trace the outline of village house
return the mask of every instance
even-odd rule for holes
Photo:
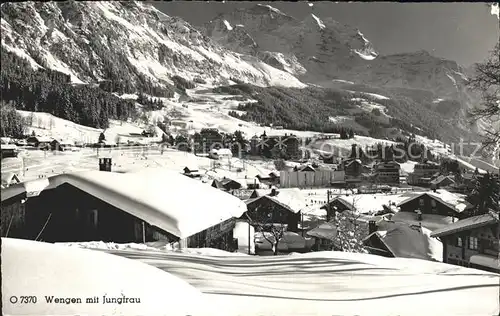
[[[390,195],[377,193],[378,194],[361,194],[339,195],[332,198],[329,203],[325,204],[319,208],[326,211],[326,218],[329,222],[333,217],[335,213],[341,213],[347,210],[361,214],[366,214],[375,215],[385,210],[387,211],[383,214],[398,212],[396,211],[392,211],[397,203],[404,200],[409,196],[408,193]]]
[[[35,147],[39,149],[45,150],[49,150],[51,147],[51,143],[53,139],[49,137],[39,136],[31,136],[26,139],[28,146]]]
[[[416,164],[414,167],[414,171],[408,175],[407,182],[408,184],[418,186],[428,186],[432,179],[433,175],[440,172],[441,169],[439,164],[429,161],[424,162]]]
[[[210,150],[209,155],[210,158],[215,159],[221,160],[226,159],[224,160],[230,159],[234,156],[233,155],[230,149],[226,148],[223,148],[217,149],[214,148]]]
[[[51,150],[58,151],[65,151],[71,149],[73,146],[74,148],[74,142],[73,142],[69,140],[59,140],[55,139],[50,143],[51,146]]]
[[[197,178],[201,177],[201,175],[198,169],[199,168],[193,165],[191,165],[183,168],[184,175],[191,178]]]
[[[263,156],[270,157],[272,154],[272,150],[276,148],[282,151],[291,159],[297,159],[301,158],[302,154],[300,150],[300,141],[295,135],[291,134],[280,135],[276,135],[268,136],[265,132],[259,137],[255,135],[250,140],[250,154],[254,156]]]
[[[1,152],[1,156],[2,160],[4,158],[16,157],[18,156],[19,150],[17,146],[13,144],[1,144],[0,147]]]
[[[230,191],[237,190],[241,189],[242,185],[237,181],[228,178],[224,178],[220,180],[214,179],[211,186],[215,188],[220,189],[226,191]]]
[[[375,165],[375,180],[377,183],[395,185],[400,185],[400,166],[398,162],[392,161],[384,161],[386,162],[381,162]]]
[[[224,138],[222,134],[215,128],[202,128],[200,132],[195,134],[194,137],[193,142],[198,145],[202,153],[209,154],[211,149],[217,149],[222,147],[223,142]]]
[[[432,232],[431,236],[441,239],[443,246],[443,262],[456,265],[480,269],[496,273],[500,273],[500,260],[498,256],[500,252],[500,222],[498,214],[492,212],[475,216],[463,219],[443,227]]]
[[[394,215],[393,220],[407,222],[413,224],[419,224],[431,230],[434,230],[457,221],[465,216],[465,211],[473,207],[464,200],[463,196],[455,194],[442,189],[415,194],[398,204],[400,211]]]
[[[351,178],[360,178],[363,173],[368,173],[371,171],[370,168],[363,164],[361,160],[359,159],[346,159],[342,161],[341,165],[341,169],[345,171],[345,173],[346,177]]]
[[[1,201],[1,236],[50,242],[71,242],[100,241],[117,243],[161,241],[180,247],[211,247],[232,251],[235,245],[232,236],[235,220],[247,210],[244,202],[235,197],[197,181],[184,177],[178,173],[160,168],[152,168],[134,172],[120,173],[97,171],[64,174],[14,185],[2,190]],[[197,198],[187,198],[186,193],[191,194]]]
[[[291,189],[279,190],[273,189],[271,190],[255,190],[252,194],[249,199],[245,201],[248,211],[241,216],[241,220],[248,220],[249,217],[252,222],[260,222],[265,219],[266,223],[281,224],[286,225],[286,231],[297,232],[299,231],[299,224],[301,220],[301,210],[306,207],[305,201],[299,189]]]
[[[275,185],[279,184],[280,180],[280,175],[274,172],[272,172],[267,175],[257,175],[256,178],[262,183],[270,184],[271,185]]]
[[[451,185],[456,183],[452,176],[439,175],[439,176],[433,179],[430,183],[431,187],[434,188],[442,188],[447,187]]]
[[[261,188],[262,184],[261,183],[257,177],[256,177],[252,179],[245,179],[246,183],[246,189],[257,189]]]

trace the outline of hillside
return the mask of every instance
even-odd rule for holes
[[[252,43],[252,53],[271,65],[293,74],[302,81],[328,88],[341,86],[346,83],[350,83],[378,90],[381,95],[390,95],[395,94],[406,99],[403,104],[392,107],[395,117],[423,129],[428,128],[418,120],[407,116],[415,116],[423,112],[422,116],[434,117],[437,121],[444,120],[444,124],[433,123],[431,130],[441,135],[452,135],[447,141],[458,140],[456,136],[461,135],[468,139],[471,135],[467,131],[477,132],[479,126],[470,126],[465,115],[479,97],[466,88],[467,79],[466,70],[453,61],[435,57],[425,51],[388,55],[384,56],[377,53],[372,44],[357,28],[339,23],[329,18],[323,19],[317,14],[308,15],[304,20],[300,21],[270,6],[256,5],[246,9],[237,9],[231,12],[219,15],[204,25],[204,33],[223,46],[238,50],[244,49],[246,43]],[[415,113],[411,113],[397,113],[410,111]],[[371,92],[366,89],[358,91]],[[440,99],[444,102],[433,102]]]
[[[269,6],[258,5],[219,16],[199,30],[179,18],[166,15],[147,4],[139,2],[109,2],[103,3],[62,1],[7,3],[1,6],[2,56],[1,87],[3,104],[9,104],[19,110],[46,112],[92,128],[108,128],[110,120],[138,120],[152,111],[160,111],[164,117],[166,101],[180,106],[184,102],[197,103],[196,90],[207,88],[222,96],[241,98],[230,110],[233,116],[250,124],[279,125],[292,130],[324,132],[338,132],[339,128],[353,129],[357,134],[385,138],[394,138],[412,133],[454,142],[460,139],[475,139],[474,129],[464,123],[464,112],[473,98],[464,88],[465,77],[455,62],[443,60],[422,52],[381,57],[357,28],[312,15],[301,21]],[[162,98],[163,104],[119,98],[123,94],[137,95],[138,93]],[[204,111],[214,117],[221,115],[216,109],[207,107]],[[208,120],[203,125],[215,125]]]

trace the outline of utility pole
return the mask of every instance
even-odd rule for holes
[[[331,193],[329,189],[327,191],[327,222],[329,222],[329,217],[331,212],[330,199],[330,193]]]
[[[251,242],[250,238],[251,234],[250,224],[250,220],[248,220],[248,254],[251,255]]]

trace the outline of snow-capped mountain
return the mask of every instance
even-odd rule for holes
[[[408,126],[456,139],[471,130],[465,119],[465,111],[476,99],[465,87],[467,80],[464,70],[455,62],[438,58],[425,52],[421,52],[384,56],[379,54],[360,30],[314,13],[299,20],[269,5],[257,5],[219,15],[198,29],[179,18],[166,15],[150,5],[140,2],[66,2],[32,2],[6,3],[1,6],[1,35],[2,51],[8,51],[29,61],[33,69],[47,68],[69,74],[73,83],[119,82],[125,80],[127,89],[118,89],[123,93],[143,92],[155,96],[156,87],[176,85],[174,75],[199,83],[206,82],[209,87],[227,85],[233,82],[244,82],[259,86],[310,87],[317,89],[334,87],[349,93],[383,95],[385,100],[357,100],[360,96],[342,97],[343,106],[358,102],[357,108],[342,113],[353,125],[366,133],[373,129],[371,121],[382,121],[382,128],[397,127],[409,130]],[[337,106],[328,105],[321,92],[310,92],[310,96],[293,94],[292,100],[283,105],[283,112],[299,113],[305,128],[317,121],[324,125],[330,116],[340,115]],[[262,90],[261,106],[264,113],[283,98]],[[326,114],[313,119],[319,103]],[[375,108],[385,109],[381,117],[374,118]],[[280,115],[282,123],[291,123],[294,119]],[[18,108],[36,110],[36,105]],[[49,108],[44,108],[50,113],[61,116]],[[59,93],[61,99],[65,100],[65,94]],[[110,117],[117,117],[110,109]]]
[[[256,58],[230,51],[222,47],[202,34],[182,19],[165,15],[153,7],[139,2],[84,2],[67,1],[63,2],[26,2],[2,4],[1,13],[2,47],[30,60],[33,67],[47,67],[71,75],[72,81],[88,83],[110,78],[110,74],[120,74],[129,78],[138,85],[141,80],[149,80],[158,84],[170,82],[170,75],[180,75],[187,79],[199,77],[211,82],[236,77],[240,80],[262,86],[271,85],[281,85],[299,87],[305,86],[291,75],[267,65]]]
[[[269,56],[269,52],[282,54],[284,58],[264,59],[274,66],[278,60],[282,65],[281,69],[286,70],[288,61],[281,63],[280,59],[296,60],[295,64],[301,64],[297,68],[303,68],[308,71],[298,72],[304,80],[315,83],[330,78],[332,74],[346,67],[350,68],[360,62],[375,59],[378,55],[370,43],[357,28],[341,24],[330,18],[324,19],[313,14],[309,15],[302,21],[292,17],[271,6],[258,4],[246,9],[238,9],[229,13],[219,15],[203,26],[205,34],[224,46],[239,51],[246,51],[248,40],[254,44],[252,48],[265,56]],[[245,36],[238,37],[244,39],[239,46],[234,42],[237,37],[235,33],[241,33]],[[289,72],[297,75],[297,69]],[[227,27],[227,25],[232,25],[240,27]]]
[[[467,71],[455,62],[434,56],[425,51],[387,55],[380,55],[360,30],[352,26],[342,24],[330,18],[323,18],[320,13],[310,13],[302,21],[270,6],[256,5],[249,8],[239,9],[219,15],[203,26],[204,33],[223,46],[242,52],[248,42],[252,42],[252,52],[269,64],[296,76],[300,80],[325,87],[339,86],[339,80],[372,86],[382,89],[403,89],[397,91],[421,104],[425,103],[432,104],[431,109],[441,114],[447,119],[454,120],[453,124],[465,129],[471,129],[465,113],[477,102],[477,96],[467,89]],[[244,31],[244,38],[234,35]],[[240,25],[240,27],[227,28],[226,25]],[[244,39],[239,46],[236,42],[239,38]],[[446,102],[432,102],[439,98]]]

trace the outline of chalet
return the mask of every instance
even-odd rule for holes
[[[296,167],[295,167],[294,171],[303,172],[314,172],[316,171],[315,168],[310,165],[304,165],[306,166]]]
[[[246,179],[246,188],[249,189],[259,189],[261,187],[261,183],[257,177],[256,178],[250,179]]]
[[[237,198],[171,171],[159,168],[154,168],[126,173],[119,173],[96,171],[64,174],[14,185],[2,190],[1,201],[1,232],[4,237],[8,231],[8,236],[14,238],[60,242],[104,241],[116,243],[162,241],[181,247],[210,247],[230,250],[234,245],[232,235],[235,219],[239,217],[247,210],[244,202]],[[190,192],[195,198],[186,200],[186,192]]]
[[[439,175],[439,176],[434,179],[430,182],[431,187],[438,188],[446,187],[451,185],[454,184],[455,184],[455,180],[450,176]]]
[[[74,146],[74,142],[67,140],[58,140],[54,139],[50,144],[51,146],[51,150],[65,151],[73,147]]]
[[[500,222],[498,214],[491,212],[486,214],[469,217],[443,227],[432,232],[431,236],[440,238],[443,244],[443,262],[457,265],[480,269],[496,273],[500,273],[500,260],[498,256],[500,252]]]
[[[389,184],[398,185],[400,184],[400,166],[398,162],[392,161],[384,161],[386,162],[381,162],[375,165],[375,175],[377,183]]]
[[[218,148],[222,147],[223,141],[223,135],[215,128],[202,128],[200,132],[195,134],[194,139],[193,138],[194,143],[200,146],[201,151],[206,154],[210,153],[210,149]]]
[[[1,144],[0,146],[1,154],[1,158],[17,157],[19,152],[19,150],[17,146],[13,144]]]
[[[291,134],[269,136],[264,133],[259,137],[254,135],[250,140],[250,151],[252,155],[259,156],[270,156],[272,150],[276,147],[283,150],[284,153],[292,159],[300,158],[302,154],[300,150],[300,140],[296,136]]]
[[[347,159],[342,161],[342,169],[344,170],[347,177],[360,177],[362,173],[366,173],[370,171],[369,168],[363,165],[360,159]]]
[[[433,230],[449,224],[457,220],[465,215],[464,211],[469,209],[473,206],[464,200],[463,196],[457,195],[446,190],[440,189],[438,190],[430,191],[414,194],[408,198],[402,201],[397,205],[401,210],[393,218],[393,220],[404,221],[413,224],[417,224],[421,223],[426,228]]]
[[[261,182],[272,184],[279,184],[280,179],[280,175],[279,175],[274,172],[272,172],[267,175],[257,175],[256,178]]]
[[[440,172],[441,169],[439,164],[432,162],[428,161],[423,163],[419,163],[414,166],[414,171],[408,175],[407,181],[409,185],[425,186],[429,185],[432,180],[433,175]]]
[[[187,167],[183,168],[184,175],[191,178],[197,178],[201,177],[201,175],[197,167],[193,166],[185,166]]]
[[[21,182],[21,181],[17,174],[16,174],[12,172],[8,172],[6,173],[2,173],[1,176],[1,185],[5,188],[9,187],[11,185],[16,184]]]
[[[397,203],[407,198],[408,194],[396,194],[392,195],[382,194],[366,194],[344,195],[340,195],[333,198],[330,202],[325,204],[320,209],[326,210],[326,217],[327,221],[333,218],[335,213],[341,213],[348,210],[349,211],[361,214],[370,214],[374,215],[386,209],[394,209]]]
[[[51,147],[51,143],[53,139],[49,137],[35,136],[31,136],[26,139],[28,146],[39,148],[37,149],[47,150]]]
[[[211,149],[209,155],[209,157],[213,159],[217,159],[221,160],[224,159],[228,159],[232,158],[233,155],[230,149],[226,148],[222,148],[220,149]]]
[[[234,180],[228,178],[224,178],[221,180],[214,179],[211,186],[215,188],[227,191],[229,191],[241,189],[242,185],[238,182]]]
[[[245,201],[248,211],[240,217],[242,219],[246,219],[250,218],[253,223],[257,222],[258,223],[264,220],[268,223],[279,224],[285,224],[287,231],[297,232],[299,229],[299,223],[301,219],[301,210],[306,207],[304,199],[300,190],[296,189],[279,190],[273,189],[268,194],[264,193],[264,191],[253,191],[251,198]]]

